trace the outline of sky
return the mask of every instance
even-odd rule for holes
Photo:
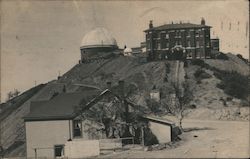
[[[61,75],[66,72],[76,64],[80,58],[80,46],[83,36],[88,32],[97,27],[104,27],[109,30],[121,48],[125,45],[129,47],[137,47],[145,38],[143,31],[148,28],[149,20],[153,20],[154,26],[162,25],[173,21],[174,23],[185,22],[200,24],[201,17],[205,18],[206,24],[212,26],[211,34],[212,38],[219,37],[221,42],[221,51],[242,54],[245,58],[249,58],[249,34],[246,34],[246,25],[249,25],[248,18],[248,0],[215,0],[211,1],[207,0],[188,0],[144,1],[139,0],[135,1],[101,1],[79,0],[1,0],[1,25],[1,35],[1,50],[1,100],[4,101],[8,92],[17,89],[22,92],[36,85],[56,79],[59,74]]]

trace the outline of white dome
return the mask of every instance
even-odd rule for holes
[[[124,49],[124,53],[131,53],[132,51],[132,49],[127,47],[127,48]]]
[[[112,37],[109,31],[104,28],[96,28],[85,35],[82,40],[81,47],[89,48],[94,47],[111,46],[117,46],[116,40]]]

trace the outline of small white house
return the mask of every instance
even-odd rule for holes
[[[27,158],[57,158],[64,157],[73,158],[72,156],[82,157],[86,157],[95,156],[99,155],[98,139],[105,138],[104,132],[98,130],[102,128],[102,124],[87,120],[80,120],[78,115],[76,112],[76,107],[80,105],[88,102],[95,97],[98,92],[93,92],[88,91],[83,93],[63,93],[56,96],[52,99],[48,101],[44,101],[34,102],[31,103],[31,110],[29,114],[24,117],[26,134],[26,146]],[[81,146],[81,151],[73,150],[69,149],[72,147],[71,141],[77,147]],[[89,132],[91,129],[91,133]]]

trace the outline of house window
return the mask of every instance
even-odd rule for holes
[[[208,41],[207,43],[207,47],[210,47],[210,45]]]
[[[54,148],[55,158],[60,158],[64,156],[64,145],[55,145]]]
[[[166,42],[166,48],[169,48],[169,42]]]
[[[159,41],[157,44],[157,49],[160,50],[161,49],[161,45]]]
[[[169,39],[169,34],[166,34],[166,39]]]
[[[189,39],[187,42],[187,47],[191,47],[191,43]]]
[[[161,36],[161,32],[158,33],[158,37],[160,40]]]
[[[187,32],[187,36],[190,37],[191,35],[191,33],[189,29]]]
[[[196,41],[196,47],[199,47],[199,41]]]
[[[196,35],[197,38],[199,35],[199,31],[197,29],[195,33]]]
[[[82,124],[81,120],[74,120],[73,123],[73,137],[81,137],[82,135]]]
[[[176,30],[176,36],[178,39],[181,35],[179,30]]]

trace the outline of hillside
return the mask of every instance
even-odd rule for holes
[[[161,101],[158,106],[161,111],[166,112],[169,104],[169,94],[174,94],[173,83],[181,84],[187,82],[190,86],[194,97],[191,102],[194,107],[187,110],[187,118],[222,120],[249,120],[249,106],[243,106],[242,100],[228,95],[221,89],[216,86],[222,81],[215,75],[213,70],[196,65],[189,61],[187,66],[184,67],[184,63],[179,61],[157,61],[145,63],[141,63],[137,58],[133,57],[116,56],[109,59],[104,59],[88,63],[84,63],[78,64],[58,79],[32,89],[15,98],[15,102],[10,101],[1,105],[0,120],[0,142],[4,149],[7,149],[21,141],[25,144],[24,123],[22,117],[29,112],[30,101],[48,100],[52,97],[54,93],[58,93],[62,92],[65,86],[67,92],[74,92],[93,87],[101,89],[107,88],[107,82],[111,82],[112,86],[117,85],[119,80],[124,80],[127,89],[136,88],[137,91],[133,92],[130,99],[137,104],[147,107],[147,101],[150,97],[150,92],[157,89],[161,95]],[[227,71],[235,71],[243,75],[248,75],[249,66],[236,56],[228,53],[229,61],[222,60],[208,59],[204,60],[206,64],[217,69]],[[207,78],[197,80],[194,74],[198,69],[202,69],[207,74]],[[14,154],[21,154],[16,152]],[[9,154],[11,155],[11,150]]]

